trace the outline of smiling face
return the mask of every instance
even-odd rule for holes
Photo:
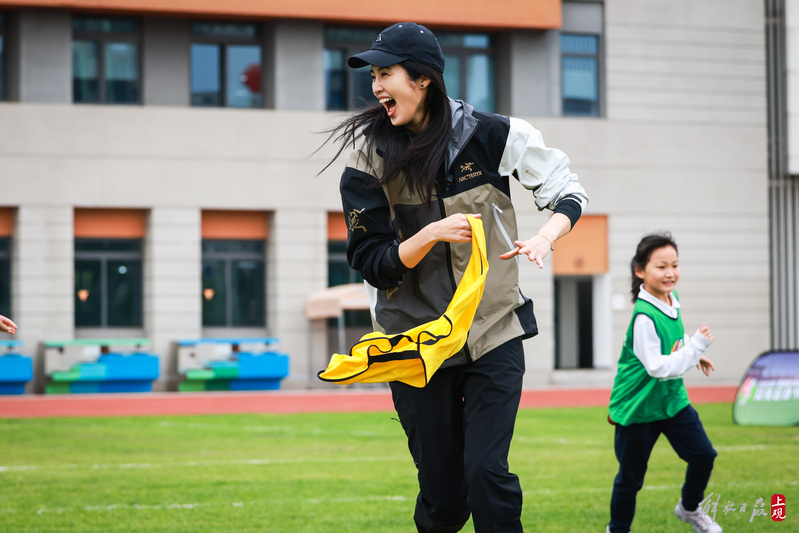
[[[423,75],[416,80],[411,80],[403,66],[396,64],[388,67],[371,66],[372,89],[374,94],[386,110],[389,118],[394,126],[405,126],[412,131],[418,131],[426,127],[428,118],[424,104],[429,79]]]
[[[642,279],[644,288],[652,295],[670,305],[672,304],[670,294],[675,287],[680,275],[679,266],[679,260],[677,252],[672,246],[664,246],[654,250],[651,254],[648,262],[643,270],[638,267],[635,268],[635,274],[638,278]]]

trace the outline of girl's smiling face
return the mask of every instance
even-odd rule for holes
[[[388,67],[371,66],[372,89],[374,94],[386,110],[393,126],[405,126],[412,131],[418,131],[426,128],[428,117],[424,104],[427,86],[430,81],[427,77],[421,76],[416,80],[411,80],[402,65],[396,64]]]
[[[642,279],[644,288],[652,295],[670,305],[672,304],[670,294],[675,287],[680,275],[679,266],[679,260],[677,252],[672,246],[663,246],[652,251],[648,262],[643,271],[638,267],[635,268],[635,274],[638,278]]]

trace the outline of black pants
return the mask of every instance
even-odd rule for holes
[[[611,518],[609,526],[612,533],[625,533],[629,531],[635,513],[636,495],[643,485],[649,457],[660,434],[664,434],[679,457],[688,463],[681,496],[684,508],[689,511],[695,510],[704,497],[704,491],[708,483],[717,453],[709,440],[695,409],[689,405],[677,413],[673,418],[654,422],[615,427],[615,451],[620,467],[615,479],[611,501]]]
[[[397,382],[391,382],[394,404],[408,439],[410,452],[418,470],[419,491],[414,517],[418,532],[458,532],[472,514],[476,533],[521,533],[522,493],[518,477],[510,472],[507,459],[520,399],[524,369],[524,356],[521,339],[515,339],[500,346],[484,355],[474,363],[439,369],[425,388],[416,388]]]

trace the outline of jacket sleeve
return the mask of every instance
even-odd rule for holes
[[[572,173],[569,168],[570,161],[566,154],[559,150],[545,146],[541,133],[524,120],[511,117],[508,137],[499,170],[502,175],[513,175],[525,187],[533,192],[538,210],[549,209],[556,212],[562,212],[570,218],[573,226],[588,204],[588,197],[576,174]]]
[[[680,376],[699,362],[702,355],[711,343],[697,331],[681,348],[669,354],[661,354],[661,343],[656,331],[654,321],[644,314],[638,314],[634,320],[633,341],[633,351],[635,355],[641,362],[650,376],[656,378],[668,378]]]
[[[399,260],[399,238],[390,221],[390,207],[382,188],[376,185],[376,177],[349,166],[345,168],[341,179],[340,190],[344,212],[348,227],[347,255],[349,266],[361,273],[364,279],[375,288],[382,290],[390,289],[399,285],[404,274],[410,270]]]

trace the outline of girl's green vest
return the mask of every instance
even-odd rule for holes
[[[641,361],[633,353],[633,335],[635,318],[641,313],[652,319],[661,344],[661,354],[669,354],[681,348],[684,344],[684,330],[679,309],[676,319],[672,319],[654,305],[642,299],[638,299],[634,307],[633,315],[622,350],[618,365],[618,369],[611,395],[609,410],[609,417],[612,422],[625,426],[630,424],[651,422],[670,418],[690,404],[682,377],[670,378],[656,378],[649,375]],[[677,295],[674,291],[671,296],[676,299]]]

